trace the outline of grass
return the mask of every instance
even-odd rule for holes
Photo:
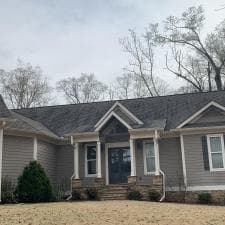
[[[149,224],[154,225],[210,225],[221,225],[225,224],[225,207],[217,206],[193,205],[166,203],[158,203],[135,201],[101,201],[97,202],[87,202],[57,203],[35,204],[0,205],[0,225],[16,225],[20,224],[27,225],[96,225],[108,225],[106,224],[115,225],[125,224],[134,225],[145,225]]]

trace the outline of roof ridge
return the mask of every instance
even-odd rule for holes
[[[156,96],[141,97],[135,98],[122,99],[110,100],[98,101],[94,102],[76,103],[61,104],[55,105],[51,105],[41,106],[26,108],[16,109],[12,109],[13,111],[17,111],[29,109],[47,108],[50,108],[68,106],[81,105],[94,104],[109,103],[118,102],[116,101],[120,102],[136,100],[141,99],[145,99],[162,98],[178,96],[190,95],[194,95],[198,94],[199,95],[203,94],[214,93],[225,92],[225,90],[216,90],[214,91],[199,92],[185,93],[178,93],[166,95]]]

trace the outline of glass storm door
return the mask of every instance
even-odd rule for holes
[[[129,147],[118,147],[114,148],[109,148],[108,151],[108,155],[109,175],[109,184],[116,184],[127,183],[127,177],[130,176],[131,169],[130,158],[130,151]]]

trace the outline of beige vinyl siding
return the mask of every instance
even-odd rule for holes
[[[20,176],[25,166],[26,166],[30,163],[29,162],[33,160],[33,138],[31,138],[15,136],[4,135],[3,144],[3,158],[2,163],[3,168],[2,173],[3,177],[8,176],[15,184],[17,181],[18,176]]]
[[[163,139],[159,139],[159,148],[160,166],[161,170],[165,173],[166,177],[166,185],[168,188],[177,187],[182,187],[183,185],[183,177],[182,162],[180,144],[180,139],[178,138],[167,138]]]
[[[167,138],[163,139],[159,139],[159,150],[160,166],[161,170],[165,173],[166,177],[166,186],[169,187],[178,187],[183,185],[182,163],[181,157],[180,144],[179,138]],[[136,141],[136,170],[138,178],[138,182],[139,184],[148,185],[152,185],[153,177],[155,175],[145,175],[144,172],[144,167],[143,146],[143,141],[139,140],[140,141]]]
[[[202,148],[202,144],[201,137],[206,134],[200,134],[198,135],[184,135],[184,147],[186,163],[187,177],[187,185],[190,186],[201,186],[206,185],[204,186],[215,185],[225,185],[225,171],[220,171],[212,172],[204,169],[204,165]]]
[[[74,154],[73,147],[70,145],[63,145],[58,147],[56,151],[56,162],[57,186],[62,190],[66,191],[70,191],[71,187],[71,176],[73,175],[74,171]]]
[[[37,159],[44,169],[52,184],[53,185],[57,184],[56,183],[56,147],[55,145],[44,141],[38,140],[37,145]]]

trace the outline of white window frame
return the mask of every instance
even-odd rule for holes
[[[223,134],[209,134],[208,136],[207,134],[207,139],[208,153],[209,159],[210,171],[214,172],[215,171],[225,171],[225,156],[224,143],[224,139]],[[210,138],[212,137],[219,137],[221,142],[222,152],[223,168],[213,168],[212,161],[212,155],[213,153],[217,153],[215,152],[212,153],[211,151]],[[219,151],[218,153],[220,153]]]
[[[154,142],[153,140],[145,140],[147,141],[143,141],[143,152],[144,168],[144,175],[155,175],[156,170],[156,164],[155,166],[155,171],[148,172],[147,169],[147,162],[146,157],[145,144],[151,143],[152,145],[153,143],[154,151],[155,165],[156,163],[156,155],[155,151]]]
[[[86,144],[85,147],[85,177],[96,177],[97,175],[97,144],[93,143],[94,144]],[[94,159],[90,160],[87,159],[87,153],[88,147],[89,147],[91,146],[95,146],[96,150],[96,160],[95,158],[96,164],[96,173],[94,174],[88,174],[88,161],[94,161]]]

